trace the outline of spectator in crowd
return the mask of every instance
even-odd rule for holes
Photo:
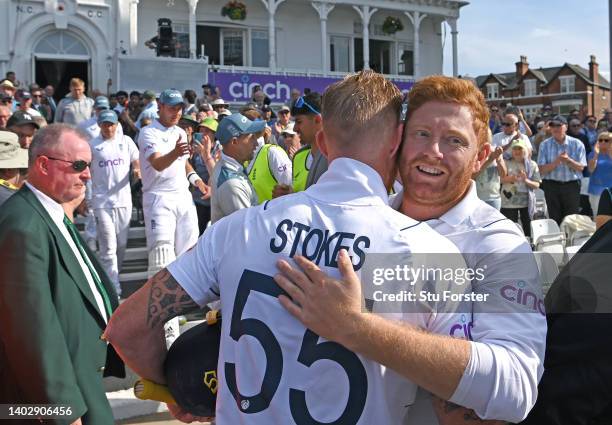
[[[294,131],[294,127],[293,123],[291,123],[282,131],[281,136],[283,139],[287,154],[290,159],[293,159],[294,156],[301,147],[300,136]],[[293,167],[293,161],[292,164]]]
[[[121,90],[116,93],[116,95],[117,105],[112,109],[118,114],[116,115],[120,116],[124,109],[127,108],[128,104],[128,100],[129,94],[125,91]]]
[[[6,129],[7,125],[7,123],[12,114],[12,113],[9,106],[4,105],[0,105],[0,129]]]
[[[531,128],[525,119],[524,115],[520,107],[516,106],[508,105],[504,111],[504,115],[512,114],[516,116],[517,120],[517,131],[524,135],[528,138],[532,136],[532,132]]]
[[[32,99],[32,103],[31,107],[34,109],[48,122],[52,121],[52,113],[51,109],[48,104],[44,104],[44,95],[42,89],[36,88],[31,91]]]
[[[507,174],[501,177],[502,186],[501,209],[502,214],[511,220],[518,223],[520,214],[520,220],[525,236],[531,236],[530,225],[531,219],[535,210],[535,198],[534,189],[539,188],[541,180],[537,163],[529,159],[527,155],[528,151],[527,147],[522,140],[515,140],[511,146],[511,150],[512,158],[506,162]]]
[[[62,205],[83,195],[85,183],[90,177],[91,152],[85,135],[69,125],[50,125],[38,133],[30,148],[28,182],[0,208],[0,248],[3,253],[0,269],[0,322],[11,326],[0,326],[0,399],[6,404],[43,404],[69,406],[72,413],[61,418],[62,423],[108,425],[114,424],[113,414],[105,394],[102,378],[106,376],[125,377],[124,366],[112,348],[100,337],[113,311],[118,305],[115,290],[95,256],[85,245],[73,223],[66,216]]]
[[[588,171],[591,173],[588,188],[588,195],[594,217],[598,214],[597,210],[600,196],[604,190],[612,184],[612,150],[611,146],[612,140],[612,134],[608,132],[603,132],[599,134],[597,142],[594,146],[593,151],[589,153],[588,160]]]
[[[114,286],[118,297],[122,292],[119,279],[119,271],[125,254],[132,211],[132,204],[130,184],[130,166],[132,167],[133,179],[137,181],[140,177],[140,170],[138,149],[132,139],[118,132],[118,118],[114,111],[106,109],[101,111],[97,116],[100,132],[98,136],[90,140],[92,157],[91,174],[92,187],[91,208],[95,217],[97,226],[97,236],[99,247],[98,255],[103,266]]]
[[[293,108],[294,104],[297,100],[302,94],[302,92],[301,90],[296,88],[292,88],[290,94],[290,107]]]
[[[198,128],[199,124],[195,119],[188,115],[182,115],[179,121],[178,126],[185,131],[187,137],[186,141],[191,147],[193,136]]]
[[[51,109],[53,118],[55,115],[57,106],[54,97],[53,97],[55,92],[54,87],[51,85],[47,85],[44,90],[45,98],[45,100]]]
[[[212,97],[212,93],[213,89],[212,89],[210,84],[206,83],[201,86],[203,95],[199,98],[197,99],[196,103],[198,107],[202,106],[204,104],[209,104],[214,100]]]
[[[141,112],[140,100],[140,93],[137,91],[132,91],[129,96],[129,100],[127,103],[127,107],[124,107],[119,115],[119,122],[123,129],[125,134],[135,140],[138,133],[138,128],[135,122],[138,118]]]
[[[580,214],[586,215],[593,218],[593,213],[591,205],[589,201],[589,191],[588,193],[590,173],[588,167],[583,168],[583,176],[581,180],[580,199]],[[577,118],[571,118],[568,123],[568,127],[567,134],[581,141],[584,145],[587,159],[592,150],[592,147],[588,140],[588,137],[584,134],[581,121]]]
[[[262,91],[260,86],[260,88],[259,89],[254,91],[252,98],[253,101],[259,109],[260,109],[267,105],[270,105],[271,101],[267,95]]]
[[[501,177],[506,175],[506,169],[502,146],[497,146],[489,154],[487,160],[472,177],[476,184],[478,198],[494,208],[500,210],[502,203],[501,195],[500,191]]]
[[[272,134],[276,139],[278,144],[285,149],[284,142],[282,136],[282,132],[292,123],[291,118],[291,111],[289,107],[284,105],[277,111],[277,118],[271,127],[272,129]]]
[[[214,223],[240,209],[249,207],[258,204],[257,195],[243,167],[244,163],[252,160],[257,144],[254,134],[263,131],[266,122],[260,121],[252,121],[243,115],[237,113],[224,118],[219,125],[216,135],[222,147],[221,159],[215,166],[211,180],[212,193],[211,202],[211,222]]]
[[[261,108],[261,112],[262,118],[266,123],[270,128],[273,124],[274,126],[274,121],[275,117],[273,116],[273,112],[272,108],[268,105],[263,105]]]
[[[419,344],[416,339],[430,334],[408,326],[396,326],[373,314],[362,315],[360,285],[356,276],[349,271],[341,282],[327,277],[310,261],[300,260],[305,276],[286,264],[281,267],[281,273],[302,291],[301,305],[282,302],[307,327],[328,340],[339,342],[352,350],[387,366],[421,386],[404,423],[436,423],[434,418],[411,420],[410,416],[420,414],[430,407],[431,393],[435,394],[434,405],[440,424],[451,424],[490,419],[518,422],[526,416],[536,401],[538,380],[542,376],[547,322],[542,314],[534,313],[537,308],[517,303],[512,295],[504,299],[505,291],[527,291],[541,299],[541,281],[533,253],[523,234],[498,211],[478,199],[470,176],[488,159],[488,112],[483,95],[471,81],[434,76],[417,81],[408,94],[409,106],[399,167],[405,191],[397,196],[391,204],[410,217],[427,224],[456,244],[470,269],[486,268],[484,279],[472,282],[472,291],[489,295],[487,301],[473,303],[471,318],[464,318],[470,331],[465,333],[470,349],[462,349],[466,341],[454,338]],[[461,357],[451,360],[441,353],[452,348]],[[277,278],[283,289],[291,294],[295,293],[285,279]],[[435,390],[436,381],[448,385],[446,391]],[[343,330],[347,326],[355,330],[348,336]],[[453,380],[448,378],[452,366]],[[519,290],[515,282],[522,282]],[[435,377],[441,369],[444,373]]]
[[[185,107],[183,112],[183,116],[193,115],[194,120],[198,110],[196,104],[197,96],[194,90],[185,90],[183,97],[184,97],[185,101]]]
[[[538,163],[542,179],[542,184],[550,217],[560,224],[566,215],[579,213],[580,207],[580,189],[583,170],[586,166],[586,156],[584,144],[579,140],[567,135],[567,120],[562,115],[557,115],[548,123],[551,129],[552,137],[542,142],[538,155]]]
[[[16,110],[16,103],[14,99],[15,93],[16,93],[16,89],[12,82],[9,80],[5,79],[0,82],[0,94],[6,95],[6,96],[11,98],[12,102],[12,110]]]
[[[28,168],[28,151],[20,146],[16,134],[8,131],[0,131],[0,206],[12,195],[20,188],[24,181],[23,173],[19,171]]]
[[[190,160],[195,172],[199,175],[206,184],[210,184],[210,178],[216,164],[216,132],[218,128],[218,123],[213,117],[207,117],[200,122],[198,128],[198,132],[194,134],[192,146],[192,154]],[[204,195],[197,187],[192,189],[192,193],[198,217],[199,234],[202,234],[211,218],[210,192]]]
[[[41,116],[40,112],[33,108],[32,107],[32,93],[25,91],[19,91],[18,94],[18,110],[28,114],[33,117]]]
[[[18,134],[19,142],[22,148],[28,149],[36,132],[40,127],[29,114],[17,111],[8,119],[7,126],[8,130]]]
[[[108,109],[114,110],[118,105],[117,96],[115,93],[111,93],[110,95],[109,93],[108,99],[110,108]]]
[[[211,105],[214,111],[220,114],[227,112],[228,112],[229,104],[226,103],[223,99],[219,98],[211,102]]]
[[[598,133],[597,128],[597,118],[593,115],[588,115],[584,121],[584,125],[581,131],[587,138],[588,141],[591,148],[592,149],[596,142]]]
[[[605,224],[612,219],[612,188],[608,187],[603,191],[601,193],[600,198],[598,206],[595,220],[597,229],[601,228]]]
[[[492,134],[496,134],[502,130],[502,126],[501,124],[502,120],[500,111],[497,105],[490,106],[490,110],[489,127],[492,133]]]
[[[85,95],[85,85],[82,79],[76,78],[72,78],[70,81],[70,93],[58,103],[54,119],[56,123],[65,123],[75,125],[77,125],[81,122],[88,119],[92,116],[94,100]]]
[[[15,88],[19,87],[20,86],[20,82],[16,79],[16,75],[14,71],[7,71],[5,75],[5,78],[11,82]]]
[[[158,117],[158,105],[156,99],[156,94],[150,90],[146,90],[142,96],[143,104],[144,105],[135,123],[137,128],[140,129],[142,128],[140,122],[143,117],[143,114],[155,114],[155,117]]]
[[[536,134],[532,135],[531,141],[533,149],[532,154],[532,159],[537,160],[537,156],[541,142],[551,137],[551,134],[549,124],[550,120],[541,120],[537,122],[536,127]]]
[[[528,148],[529,157],[531,158],[532,146],[528,136],[519,130],[519,118],[513,113],[508,113],[503,116],[502,127],[502,132],[493,135],[492,144],[492,150],[500,146],[503,150],[505,159],[509,159],[511,155],[509,151],[512,141],[519,139],[523,141]]]

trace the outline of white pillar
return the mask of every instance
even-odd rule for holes
[[[138,43],[138,8],[139,0],[130,0],[130,10],[129,14],[130,26],[130,36],[129,43],[130,53],[134,54],[136,48]]]
[[[320,18],[321,36],[322,69],[325,73],[329,71],[329,67],[328,63],[329,59],[328,51],[327,34],[327,18],[329,13],[333,10],[335,6],[329,3],[316,1],[311,3],[313,7],[318,13]]]
[[[364,62],[363,67],[364,70],[370,69],[369,64],[369,23],[372,15],[379,10],[376,8],[371,8],[368,5],[364,6],[352,6],[358,13],[362,20],[363,30],[362,34],[363,42],[363,58]]]
[[[272,71],[276,69],[276,58],[275,35],[275,14],[278,7],[284,0],[261,0],[268,11],[268,27],[269,49],[269,67]]]
[[[457,36],[458,33],[457,28],[457,18],[447,18],[447,21],[451,27],[452,43],[453,68],[453,77],[458,77],[458,59]]]
[[[409,19],[413,25],[413,31],[414,29],[413,38],[414,42],[413,53],[413,60],[414,64],[413,75],[416,81],[421,75],[420,68],[420,25],[422,21],[427,15],[416,11],[414,12],[404,12]]]
[[[191,59],[195,59],[197,54],[196,47],[196,11],[198,0],[188,0],[189,12],[189,50]]]

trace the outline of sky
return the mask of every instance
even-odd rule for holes
[[[470,4],[461,8],[458,23],[458,52],[459,74],[473,77],[491,73],[513,72],[521,55],[526,56],[531,68],[559,66],[566,62],[579,65],[587,69],[591,54],[595,54],[602,75],[609,80],[610,72],[608,17],[608,0],[469,0]],[[444,65],[444,74],[452,76],[452,43],[449,25],[445,24]]]

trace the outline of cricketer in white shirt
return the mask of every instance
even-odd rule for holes
[[[531,247],[513,222],[477,197],[475,184],[473,180],[468,192],[461,201],[439,218],[425,221],[428,225],[452,241],[460,250],[469,268],[486,267],[485,279],[471,285],[476,294],[488,294],[487,302],[473,304],[473,312],[467,319],[466,329],[456,328],[451,336],[467,337],[471,342],[471,356],[462,378],[450,401],[458,405],[473,409],[480,418],[519,422],[525,418],[535,403],[538,391],[538,383],[543,373],[544,358],[547,327],[539,272]],[[430,395],[420,388],[412,414],[418,412],[417,419],[432,414]],[[402,192],[392,199],[392,207],[399,210],[402,200]],[[418,420],[408,415],[404,424],[438,423]]]
[[[100,135],[89,142],[91,147],[92,155],[91,171],[92,191],[91,206],[96,220],[99,248],[98,255],[101,262],[115,286],[118,295],[122,294],[119,279],[119,272],[124,256],[127,245],[129,227],[132,214],[132,203],[130,181],[130,166],[133,165],[135,170],[139,170],[138,157],[138,149],[131,138],[116,131],[113,138],[107,139]]]
[[[145,218],[145,227],[148,251],[153,251],[158,243],[166,243],[172,246],[175,255],[180,255],[196,243],[199,234],[196,209],[189,188],[189,182],[186,175],[186,163],[189,155],[183,155],[162,171],[158,171],[153,167],[148,159],[154,153],[165,155],[174,149],[179,136],[185,144],[187,140],[186,133],[179,126],[165,127],[157,119],[139,132],[138,143],[140,150],[139,155],[142,173],[143,193],[143,210]]]
[[[301,254],[314,261],[325,271],[338,278],[337,255],[342,248],[347,250],[358,273],[376,253],[401,253],[408,262],[417,253],[428,253],[428,264],[437,264],[441,253],[453,254],[458,261],[455,267],[466,267],[455,246],[424,223],[420,223],[389,208],[387,191],[379,174],[367,165],[349,158],[337,158],[316,184],[305,191],[271,200],[259,206],[240,210],[212,225],[202,236],[195,247],[168,266],[169,272],[193,300],[201,306],[220,298],[223,315],[218,370],[219,386],[217,397],[216,421],[217,425],[335,423],[359,425],[384,424],[399,424],[414,402],[417,388],[413,383],[376,363],[354,353],[334,342],[327,341],[307,329],[279,304],[278,297],[282,291],[272,278],[277,272],[275,261]],[[462,303],[439,303],[434,310],[417,311],[415,303],[406,303],[389,318],[403,320],[436,333],[448,335],[460,319],[459,309],[467,307]],[[433,280],[429,282],[437,291],[459,290],[455,281]]]

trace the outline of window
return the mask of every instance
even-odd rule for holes
[[[499,84],[497,83],[490,83],[486,85],[487,89],[487,99],[497,99],[499,96]]]
[[[535,79],[531,79],[527,80],[524,80],[524,95],[527,96],[536,96],[537,87],[537,83]]]
[[[569,76],[561,76],[559,77],[560,83],[560,93],[571,93],[575,91],[575,77],[576,76],[573,75]]]
[[[251,30],[251,65],[255,67],[269,67],[269,52],[268,35],[268,31],[258,30]]]
[[[412,46],[407,44],[401,43],[399,46],[399,54],[398,75],[414,75],[414,54]]]
[[[526,118],[529,120],[534,118],[542,108],[544,106],[542,105],[526,105],[524,106],[520,106],[521,110]]]
[[[180,23],[173,23],[172,27],[176,37],[177,45],[176,53],[176,57],[183,58],[190,58],[189,45],[189,31],[188,24]]]
[[[60,31],[56,31],[48,35],[41,39],[34,49],[35,52],[41,54],[60,54],[81,55],[85,56],[89,54],[84,44],[78,39],[66,31]]]
[[[240,30],[226,29],[222,29],[223,65],[244,66],[244,31]]]
[[[350,38],[348,37],[330,36],[330,71],[349,72],[350,62]]]

